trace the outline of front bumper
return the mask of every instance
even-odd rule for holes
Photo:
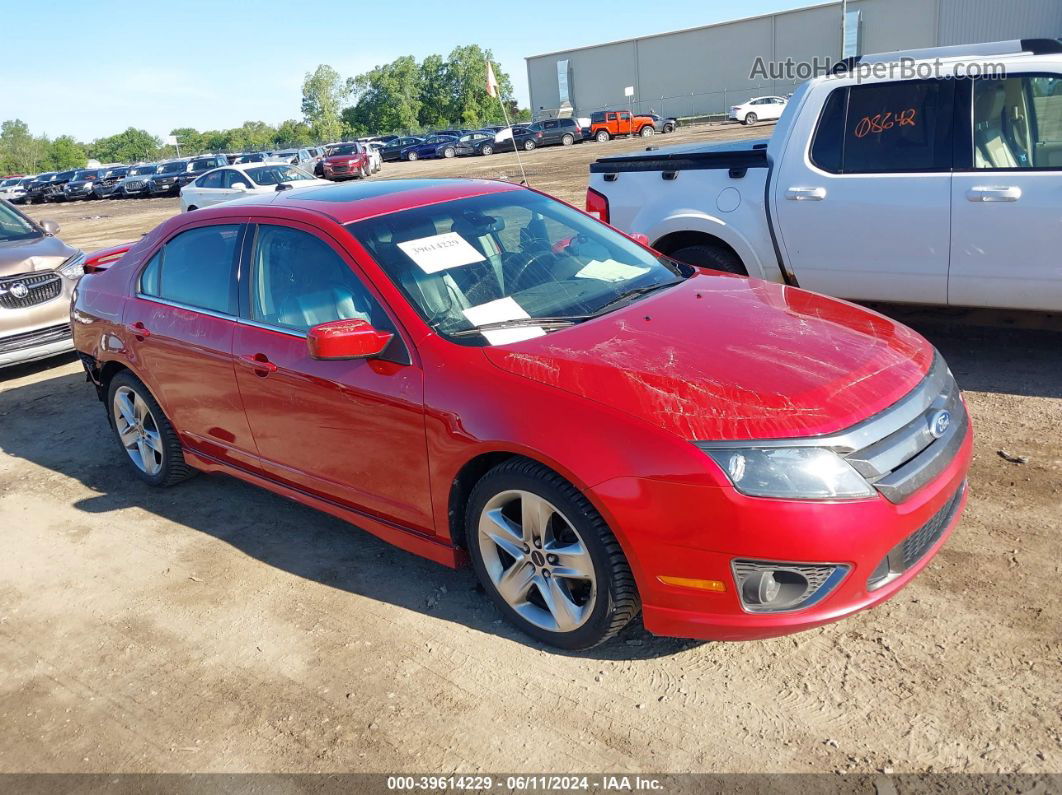
[[[65,197],[70,200],[90,198],[93,194],[92,184],[81,186],[71,188],[69,187],[64,190]]]
[[[147,184],[147,193],[154,196],[178,195],[181,186],[178,181],[167,183],[159,183],[154,181]]]
[[[900,504],[880,496],[865,500],[828,502],[749,498],[729,488],[646,478],[618,478],[593,487],[590,494],[616,532],[632,566],[643,603],[643,618],[646,629],[659,635],[715,640],[750,640],[784,635],[826,624],[886,600],[899,591],[928,564],[956,526],[966,500],[964,485],[972,453],[972,431],[967,427],[961,447],[942,472]],[[825,597],[806,608],[781,613],[746,612],[736,590],[731,565],[735,559],[842,564],[850,567],[844,578]],[[934,540],[904,572],[873,589],[867,582],[890,552],[938,517],[943,522]],[[661,583],[660,576],[723,581],[725,592],[705,591]]]
[[[65,323],[10,335],[0,335],[0,368],[40,360],[72,351],[74,347],[71,329],[69,323]]]

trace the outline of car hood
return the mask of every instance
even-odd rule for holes
[[[790,287],[736,277],[699,274],[682,283],[596,319],[520,343],[484,349],[485,356],[499,368],[631,414],[688,440],[750,440],[818,435],[842,430],[890,406],[911,391],[928,372],[935,350],[919,334],[887,318],[845,302]]]
[[[67,259],[76,254],[77,250],[67,245],[57,238],[49,235],[30,240],[0,242],[0,277],[54,269]]]

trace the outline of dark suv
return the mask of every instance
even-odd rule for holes
[[[180,193],[180,188],[189,183],[208,171],[229,165],[226,155],[207,155],[163,163],[156,174],[152,176],[148,183],[149,193],[153,196],[176,195]]]
[[[129,173],[129,166],[116,166],[114,167],[107,167],[99,169],[99,173],[96,179],[92,183],[92,192],[93,198],[99,199],[110,198],[116,195],[119,182],[123,178]]]
[[[58,177],[58,172],[46,172],[39,175],[26,186],[26,195],[24,201],[29,204],[37,204],[43,202],[47,193],[49,192],[51,182]]]
[[[526,132],[514,135],[517,145],[525,149],[532,149],[540,146],[559,145],[569,146],[577,142],[582,142],[584,138],[583,129],[574,118],[546,119],[526,126]]]
[[[93,198],[93,184],[100,174],[100,169],[79,169],[73,175],[63,188],[63,199],[68,200],[89,199]]]

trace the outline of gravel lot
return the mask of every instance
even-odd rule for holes
[[[202,476],[169,491],[153,491],[132,478],[80,367],[70,358],[0,372],[0,726],[0,772],[72,771],[526,771],[1062,772],[1062,587],[1062,331],[1058,318],[889,308],[928,336],[944,352],[966,393],[977,434],[969,507],[960,526],[933,564],[891,602],[837,624],[788,638],[739,644],[707,644],[652,638],[636,625],[603,649],[563,655],[538,646],[512,631],[479,593],[469,571],[450,571],[396,550],[348,525],[229,478]],[[89,248],[129,240],[178,210],[174,199],[31,207],[33,216],[59,219],[67,241]],[[538,151],[524,157],[531,184],[581,205],[589,162],[603,153],[642,148],[642,140]],[[386,166],[384,177],[435,175],[516,176],[514,155]],[[654,144],[749,135],[742,127],[683,131]]]

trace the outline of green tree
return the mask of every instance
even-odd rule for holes
[[[65,170],[73,168],[85,167],[87,160],[86,148],[71,136],[65,135],[53,140],[48,147],[45,157],[45,162],[50,170]]]
[[[13,173],[35,174],[44,167],[43,163],[49,143],[46,138],[35,138],[24,121],[16,119],[5,121],[0,125],[0,174]]]
[[[341,107],[349,92],[347,85],[335,69],[327,65],[319,65],[314,72],[306,74],[303,87],[302,112],[306,122],[311,129],[313,138],[320,142],[334,141],[341,137],[343,128],[341,117]]]
[[[144,130],[130,127],[123,132],[112,136],[95,140],[88,148],[89,155],[103,162],[112,162],[133,163],[144,160],[151,160],[158,157],[161,149],[161,140]]]
[[[203,134],[198,131],[194,128],[177,128],[170,131],[170,135],[177,137],[179,150],[182,155],[189,155],[198,154],[207,151]],[[172,149],[172,154],[176,155],[176,150],[171,146],[167,145],[165,154],[170,154]]]
[[[216,152],[231,150],[236,149],[231,145],[232,130],[213,130],[209,131],[204,131],[201,135],[203,146],[203,151]]]
[[[355,104],[342,112],[343,122],[353,135],[411,130],[418,127],[421,102],[420,70],[413,56],[402,56],[389,64],[378,66],[369,72],[348,80],[348,87],[355,98]]]
[[[467,127],[479,127],[502,116],[498,98],[488,95],[486,85],[486,75],[487,61],[491,61],[502,101],[511,101],[513,93],[511,79],[493,59],[492,52],[474,45],[458,46],[449,54],[446,64],[446,74],[450,98],[450,120]]]
[[[452,96],[447,64],[441,55],[434,54],[426,57],[420,65],[420,107],[418,118],[421,126],[426,128],[448,126],[452,117]]]
[[[312,145],[314,141],[310,127],[305,123],[295,120],[286,120],[279,125],[274,136],[274,144],[278,147],[302,147]]]
[[[262,121],[247,121],[240,127],[227,131],[227,146],[223,147],[234,151],[254,151],[270,149],[275,147],[276,129]]]

